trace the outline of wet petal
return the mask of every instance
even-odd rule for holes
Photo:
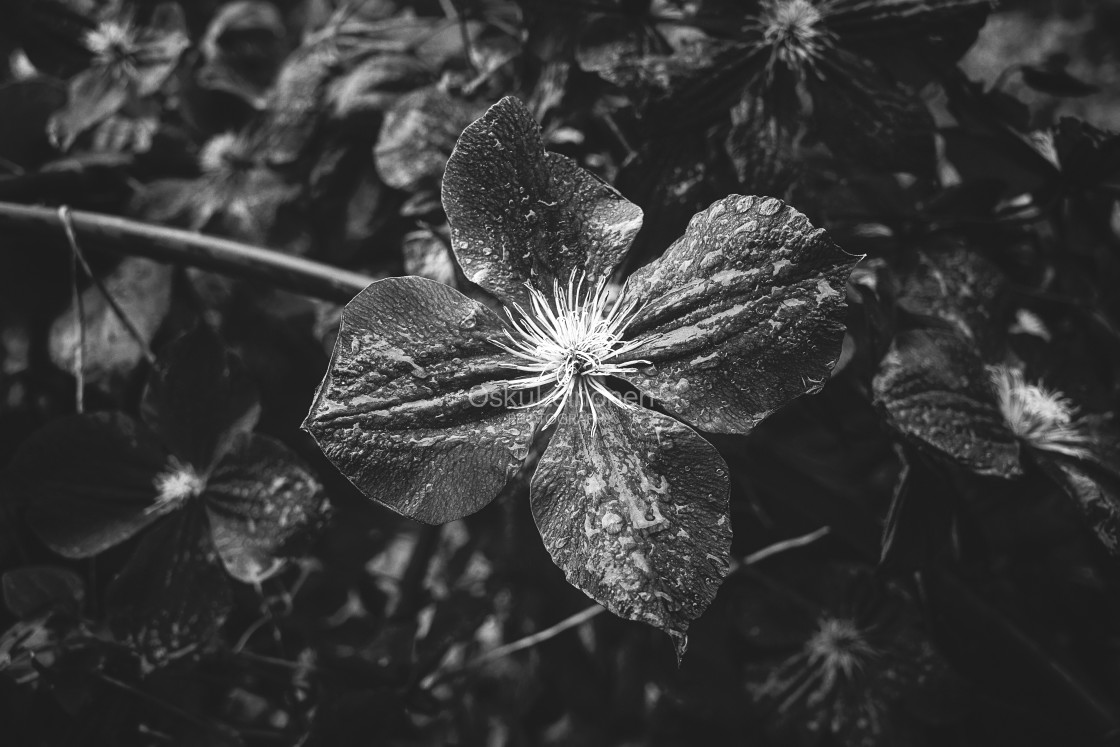
[[[51,422],[30,437],[13,458],[9,471],[15,480],[14,493],[28,502],[27,519],[33,531],[52,549],[62,555],[73,558],[90,557],[124,541],[152,522],[159,514],[148,511],[157,497],[156,479],[168,460],[155,435],[146,427],[123,414],[108,412],[67,417]]]
[[[1114,556],[1120,555],[1120,474],[1095,458],[1079,459],[1060,453],[1031,448],[1030,452],[1036,462],[1073,501],[1103,546]]]
[[[214,544],[230,575],[245,583],[258,583],[279,569],[282,561],[279,554],[290,541],[319,525],[329,505],[321,485],[297,456],[282,443],[264,436],[249,434],[240,439],[213,472],[203,497],[206,502]]]
[[[626,292],[647,304],[627,330],[628,337],[649,340],[628,357],[652,361],[654,365],[625,378],[683,419],[706,431],[746,433],[772,410],[801,393],[819,388],[827,378],[839,353],[844,332],[845,282],[858,257],[846,255],[800,213],[774,198],[730,196],[695,215],[684,235],[658,260],[635,272]]]
[[[206,514],[201,504],[193,503],[162,520],[146,534],[130,561],[108,588],[109,617],[117,622],[150,662],[159,663],[184,655],[212,639],[224,621],[232,605],[231,590],[210,537]]]
[[[936,449],[979,474],[1012,477],[1021,474],[1018,444],[998,410],[988,376],[977,354],[968,344],[952,333],[930,330],[913,330],[897,336],[873,381],[874,398],[886,411],[895,427],[905,434]]]
[[[206,327],[200,326],[173,341],[159,357],[149,378],[141,406],[142,418],[157,432],[173,454],[205,475],[240,434],[250,431],[256,424],[260,409],[254,385],[240,360]]]
[[[491,343],[503,338],[503,323],[488,309],[447,286],[421,278],[390,278],[372,284],[346,306],[329,370],[304,425],[338,469],[367,496],[401,514],[430,523],[447,522],[481,509],[497,494],[525,456],[537,418],[532,410],[510,410],[504,394],[511,358]]]
[[[641,226],[642,210],[564,155],[545,152],[539,126],[519,99],[505,97],[464,130],[448,162],[444,176],[442,198],[450,225],[454,251],[467,277],[501,299],[527,305],[528,295],[524,283],[530,280],[543,290],[551,291],[553,277],[566,281],[574,269],[585,273],[592,281],[611,274]]]
[[[600,405],[597,431],[593,432],[591,418],[570,404],[531,481],[531,503],[534,517],[550,554],[572,583],[618,616],[651,624],[671,634],[679,656],[684,653],[688,624],[707,608],[728,569],[731,536],[726,465],[715,449],[689,427],[664,415],[641,408]]]

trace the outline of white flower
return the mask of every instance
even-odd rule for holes
[[[1021,370],[1000,365],[989,369],[1000,410],[1009,428],[1019,439],[1036,448],[1077,458],[1085,458],[1090,456],[1088,435],[1078,428],[1076,423],[1077,409],[1068,398],[1058,391],[1045,388],[1039,383],[1027,383]]]

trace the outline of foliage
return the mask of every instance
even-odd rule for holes
[[[1120,302],[1120,54],[1116,3],[963,0],[270,0],[18,0],[1,24],[0,270],[0,709],[10,744],[496,744],[1016,745],[1111,744],[1120,732]],[[344,306],[326,286],[365,288]]]

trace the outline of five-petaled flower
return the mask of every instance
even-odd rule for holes
[[[776,407],[826,380],[843,339],[844,285],[856,258],[841,252],[801,214],[776,199],[731,196],[695,216],[684,235],[660,259],[634,272],[613,300],[607,283],[641,225],[642,211],[566,157],[544,151],[538,124],[518,100],[506,97],[464,131],[447,165],[442,191],[455,253],[466,276],[504,304],[508,320],[450,287],[419,278],[393,278],[375,282],[346,306],[331,364],[304,425],[332,461],[365,495],[407,516],[430,523],[451,521],[478,510],[491,501],[522,463],[541,425],[557,424],[531,482],[531,509],[546,546],[572,583],[619,615],[667,630],[683,653],[687,624],[707,607],[728,567],[730,535],[727,468],[717,451],[692,428],[721,433],[746,433]],[[658,410],[637,406],[634,390],[658,404]]]
[[[228,614],[232,601],[227,574],[242,582],[258,584],[278,570],[290,542],[321,522],[328,505],[321,485],[300,459],[279,441],[252,432],[260,410],[255,388],[239,362],[208,329],[199,328],[173,341],[157,361],[143,397],[139,421],[120,411],[81,414],[53,421],[30,437],[13,458],[10,470],[16,496],[27,502],[27,518],[33,531],[52,549],[69,558],[90,558],[143,532],[139,546],[109,588],[109,616],[120,621],[146,659],[155,663],[187,653],[210,638]]]

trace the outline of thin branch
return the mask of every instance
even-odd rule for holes
[[[826,525],[805,535],[777,542],[761,549],[749,555],[742,561],[742,565],[752,565],[774,555],[793,549],[805,546],[814,542],[830,533],[830,527]]]
[[[71,220],[75,234],[85,245],[124,256],[141,256],[163,262],[202,268],[233,277],[265,281],[284,289],[335,302],[347,302],[377,278],[243,243],[97,213],[73,211]],[[46,243],[59,243],[63,236],[59,229],[61,220],[55,209],[0,202],[0,236],[19,235]],[[0,243],[1,248],[16,248],[19,243],[8,240]]]
[[[71,301],[75,316],[75,321],[78,337],[78,342],[74,358],[75,392],[75,409],[78,414],[82,414],[84,410],[84,354],[86,339],[84,306],[79,286],[79,260],[76,242],[71,244],[70,278],[71,286]]]
[[[73,254],[81,265],[83,270],[97,288],[110,307],[138,345],[143,356],[149,364],[154,364],[155,358],[146,340],[134,323],[107,288],[102,279],[94,273],[80,248],[73,230],[70,208],[63,206],[58,209],[58,214],[64,229]]]

